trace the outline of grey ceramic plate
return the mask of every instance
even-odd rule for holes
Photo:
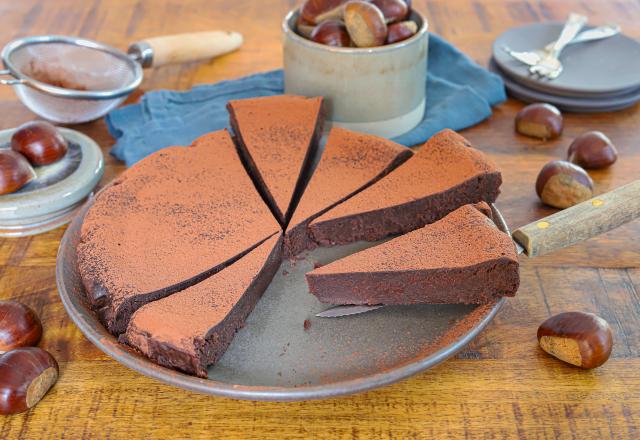
[[[640,101],[640,88],[634,90],[624,95],[611,97],[593,97],[579,98],[554,95],[531,89],[514,81],[499,68],[493,60],[491,60],[488,69],[501,75],[508,93],[515,98],[525,102],[543,102],[550,103],[565,111],[585,113],[594,112],[604,112],[615,111],[630,107]]]
[[[604,40],[582,43],[568,46],[560,55],[564,68],[563,73],[553,81],[537,79],[529,74],[527,66],[511,58],[501,47],[506,46],[514,50],[524,51],[541,48],[557,38],[562,28],[562,23],[550,22],[552,23],[538,23],[512,29],[497,37],[493,45],[493,55],[498,66],[508,75],[518,82],[530,88],[556,95],[580,97],[626,93],[640,87],[640,43],[626,36],[620,34]]]
[[[108,355],[130,368],[171,385],[198,392],[241,399],[287,401],[325,398],[365,391],[398,381],[441,363],[466,345],[493,319],[505,299],[486,306],[436,305],[389,307],[356,316],[329,319],[314,317],[316,313],[327,308],[308,292],[304,276],[315,264],[328,262],[367,246],[363,243],[327,249],[318,249],[295,262],[284,262],[261,300],[222,358],[209,371],[209,379],[201,379],[159,366],[123,345],[107,332],[84,302],[84,291],[77,271],[75,251],[85,208],[69,226],[61,242],[57,258],[56,276],[59,293],[69,315],[88,339]],[[496,210],[494,214],[500,229],[507,231],[507,225]]]
[[[60,131],[70,145],[64,158],[53,164],[36,168],[37,178],[32,181],[15,193],[0,196],[0,236],[20,236],[36,234],[55,228],[70,221],[75,211],[85,200],[100,180],[104,170],[103,156],[99,147],[92,139],[77,131],[60,127]],[[0,130],[0,148],[9,148],[11,136],[16,129]]]

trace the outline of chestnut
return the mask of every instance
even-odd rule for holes
[[[593,182],[589,175],[581,168],[569,162],[560,160],[555,160],[546,164],[539,173],[536,183],[536,191],[541,200],[548,205],[558,208],[566,208],[586,200],[593,196]]]
[[[324,21],[334,19],[341,19],[343,12],[343,5],[349,0],[306,0],[301,7],[300,11],[300,15],[307,23],[318,24]]]
[[[611,141],[604,133],[597,131],[591,131],[578,136],[571,144],[568,151],[568,160],[573,163],[585,168],[590,169],[604,168],[609,166],[617,160],[618,153],[615,147]]]
[[[57,381],[59,370],[57,362],[48,352],[36,347],[25,347],[16,349],[4,354],[0,358],[0,414],[7,415],[23,412],[36,405]]]
[[[372,0],[371,3],[380,9],[387,23],[394,23],[403,20],[408,16],[409,12],[409,7],[407,3],[403,0]]]
[[[526,136],[538,138],[545,140],[559,137],[563,129],[563,118],[561,113],[555,106],[544,103],[535,103],[527,106],[520,110],[516,116],[515,123],[517,132]]]
[[[41,338],[42,334],[42,325],[37,315],[32,309],[16,301],[0,301],[0,354],[11,350],[20,347],[37,345]]]
[[[541,324],[537,332],[537,337],[540,347],[546,352],[563,361],[576,366],[587,369],[599,367],[608,360],[612,350],[613,342],[612,333],[608,323],[603,319],[594,314],[581,312],[566,312],[551,317]]]
[[[347,28],[339,20],[326,20],[315,27],[311,33],[311,39],[317,43],[324,44],[328,46],[343,47],[347,47],[351,46],[351,40],[347,32]]]
[[[67,142],[54,125],[47,122],[41,121],[32,121],[21,125],[17,129],[13,134],[11,140],[11,149],[24,155],[32,165],[37,166],[47,165],[55,162],[59,160],[66,154],[68,147]]]
[[[310,38],[311,34],[315,27],[314,23],[310,23],[303,19],[302,16],[298,16],[298,18],[296,22],[296,30],[298,34],[306,38]]]
[[[385,19],[379,8],[372,4],[359,0],[354,0],[347,3],[344,7],[344,21],[350,37],[357,47],[369,47],[380,46],[385,43],[387,35],[387,27]]]
[[[6,194],[14,192],[20,189],[36,177],[36,173],[23,155],[12,150],[6,149],[0,149],[0,194]]]
[[[408,39],[416,33],[418,29],[418,27],[416,23],[412,21],[401,21],[403,22],[396,23],[389,25],[388,29],[388,33],[386,43],[391,44]]]

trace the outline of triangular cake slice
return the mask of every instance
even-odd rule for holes
[[[81,241],[78,247],[78,265],[89,303],[109,330],[116,335],[123,332],[132,313],[145,303],[159,299],[196,283],[227,266],[265,240],[280,231],[280,227],[256,190],[241,162],[229,134],[224,130],[200,137],[191,147],[169,147],[147,157],[128,170],[109,187],[100,193],[86,215],[81,230]]]
[[[273,96],[229,101],[227,108],[230,114],[230,123],[235,135],[240,153],[258,189],[269,205],[281,224],[285,225],[294,209],[308,177],[308,171],[316,153],[319,140],[322,134],[323,117],[321,97],[311,98],[287,95]]]
[[[380,179],[412,156],[413,152],[409,149],[393,142],[376,136],[358,133],[340,128],[332,128],[321,158],[290,221],[285,238],[285,252],[287,256],[296,255],[302,251],[313,247],[313,242],[308,238],[307,227],[310,221]]]
[[[371,186],[312,221],[309,226],[311,238],[317,243],[324,246],[349,243],[360,240],[375,241],[390,235],[406,233],[433,222],[461,206],[482,201],[493,203],[497,197],[502,180],[499,170],[483,153],[470,147],[468,141],[451,130],[443,130],[429,139],[411,159]]]
[[[503,296],[514,296],[519,286],[519,265],[514,245],[510,237],[499,230],[487,216],[472,205],[465,205],[437,222],[318,268],[307,274],[307,279],[310,290],[322,302],[334,304],[482,304],[491,302]]]
[[[281,234],[271,238],[225,269],[209,278],[169,297],[145,305],[134,314],[125,333],[120,339],[136,348],[158,364],[205,378],[207,377],[207,367],[213,364],[224,354],[236,333],[242,326],[272,279],[280,264],[281,252]]]

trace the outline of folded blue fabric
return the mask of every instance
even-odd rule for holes
[[[188,145],[196,138],[206,133],[229,127],[226,106],[228,100],[282,94],[284,89],[282,69],[231,80],[197,86],[186,92],[159,90],[146,93],[139,103],[116,109],[106,116],[107,125],[116,142],[110,153],[130,166],[158,149],[174,145]],[[398,143],[409,146],[421,143],[443,128],[458,130],[477,124],[491,115],[491,106],[504,101],[506,97],[503,83],[499,76],[487,71],[443,39],[430,33],[429,42],[427,89],[427,109],[423,121],[411,131],[394,139]]]

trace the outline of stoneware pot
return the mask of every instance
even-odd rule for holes
[[[284,36],[284,67],[285,93],[306,96],[325,96],[327,116],[332,125],[389,138],[401,135],[415,127],[423,118],[425,109],[428,36],[426,19],[414,9],[410,18],[418,24],[418,32],[410,38],[394,44],[370,48],[342,48],[318,44],[295,33],[295,25],[298,15],[298,10],[293,10],[286,15],[282,25]]]

